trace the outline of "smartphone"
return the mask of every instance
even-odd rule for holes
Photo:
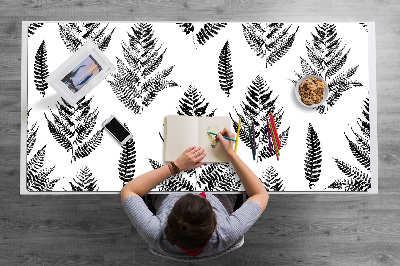
[[[132,135],[121,123],[114,115],[111,115],[108,119],[104,121],[102,125],[106,128],[117,141],[122,145],[124,145],[127,141],[133,137]]]

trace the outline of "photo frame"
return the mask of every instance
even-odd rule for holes
[[[115,70],[115,67],[97,46],[93,41],[89,40],[76,52],[54,71],[49,76],[46,80],[48,84],[62,96],[69,104],[74,105],[99,83],[108,76],[111,72]]]

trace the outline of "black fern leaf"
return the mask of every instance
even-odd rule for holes
[[[364,105],[362,110],[363,118],[358,118],[357,123],[360,128],[361,134],[356,133],[353,128],[351,128],[356,140],[354,143],[345,133],[345,136],[349,144],[349,148],[354,156],[361,165],[369,171],[370,171],[370,133],[369,110],[369,100],[367,97],[364,101]]]
[[[55,169],[55,165],[51,168],[44,168],[34,175],[31,175],[27,176],[27,187],[28,191],[39,191],[43,192],[48,191],[52,191],[55,185],[60,179],[61,178],[57,178],[50,180],[49,176],[53,171]]]
[[[237,176],[235,171],[233,167],[230,163],[212,163],[206,165],[198,176],[197,179],[197,183],[198,187],[202,187],[202,190],[207,191],[237,191],[240,187],[241,183],[239,178]]]
[[[161,167],[162,166],[161,163],[158,162],[158,161],[148,158],[149,162],[151,165],[153,169],[157,169]]]
[[[231,53],[229,45],[229,44],[228,40],[223,47],[220,53],[218,67],[219,81],[222,92],[223,90],[227,95],[229,98],[230,92],[230,91],[233,87],[233,74],[231,60]]]
[[[99,113],[97,108],[91,112],[89,114],[90,107],[83,110],[82,111],[81,115],[77,117],[77,121],[80,123],[75,127],[76,137],[74,141],[74,144],[81,144],[85,138],[86,139],[89,136],[93,129],[97,119],[98,113]],[[71,137],[73,135],[73,131],[72,133]]]
[[[279,130],[283,116],[283,109],[276,110],[276,101],[278,97],[272,98],[272,91],[269,87],[264,79],[259,75],[252,81],[252,84],[248,88],[245,99],[241,103],[240,105],[244,113],[239,113],[236,109],[237,120],[233,119],[232,115],[230,114],[235,131],[237,131],[239,119],[241,119],[243,127],[239,135],[241,140],[251,150],[251,144],[247,128],[254,120],[254,123],[257,161],[261,161],[275,155],[275,150],[270,151],[269,146],[267,121],[269,121],[269,114],[272,112],[281,143],[281,148],[286,144],[289,133],[289,128],[280,133]]]
[[[166,49],[162,50],[161,46],[157,45],[157,40],[154,35],[152,24],[144,23],[137,23],[131,28],[133,33],[128,33],[129,40],[128,44],[124,42],[122,44],[123,53],[126,63],[117,57],[117,67],[118,71],[111,74],[113,80],[108,80],[109,84],[119,100],[129,109],[138,114],[142,112],[144,108],[149,106],[156,97],[160,91],[173,86],[177,86],[176,82],[166,79],[173,70],[173,66],[167,68],[163,70],[157,71],[163,59]]]
[[[309,124],[308,131],[306,140],[307,142],[307,151],[305,161],[305,168],[304,166],[305,173],[305,177],[309,182],[309,188],[311,189],[319,179],[321,170],[321,166],[322,158],[321,154],[322,152],[320,146],[320,142],[317,134],[310,123]]]
[[[364,100],[364,108],[362,111],[364,118],[359,118],[357,119],[357,123],[359,126],[364,138],[368,140],[370,139],[370,132],[369,107],[369,98],[366,98],[366,100]]]
[[[54,179],[50,180],[49,175],[54,171],[55,166],[48,168],[44,168],[45,153],[46,145],[41,149],[39,149],[36,153],[27,163],[27,189],[30,191],[52,191],[54,186],[59,180],[59,178]],[[36,140],[37,133],[39,128],[36,122],[27,130],[27,156],[29,156],[35,144]],[[29,109],[27,113],[28,118],[32,109]]]
[[[256,52],[256,55],[266,59],[266,67],[271,66],[280,59],[289,51],[293,44],[297,32],[299,27],[294,31],[290,31],[292,24],[286,27],[284,23],[246,23],[241,25],[242,27],[244,36],[251,49]]]
[[[262,174],[262,178],[261,181],[264,185],[267,191],[284,191],[285,187],[283,185],[283,180],[278,175],[278,174],[273,166],[271,166],[266,169],[266,171]]]
[[[112,34],[114,33],[115,27],[110,31],[108,29],[109,24],[99,23],[59,23],[59,32],[62,39],[68,50],[75,52],[89,40],[92,40],[97,45],[100,50],[104,51],[108,46],[111,40]],[[107,30],[110,33],[106,33]]]
[[[368,149],[364,149],[356,143],[349,139],[345,133],[345,136],[349,144],[350,149],[352,153],[359,163],[363,166],[368,170],[370,170],[370,150]]]
[[[184,172],[177,174],[166,179],[156,186],[157,191],[194,191],[194,187],[183,175]],[[155,169],[160,168],[162,165],[158,161],[148,158],[148,159],[150,163],[154,170]],[[189,174],[193,171],[188,171],[185,172]]]
[[[76,160],[88,156],[94,149],[100,145],[103,134],[102,128],[90,137],[96,123],[99,112],[97,108],[91,111],[91,106],[92,98],[86,100],[84,97],[73,106],[69,104],[62,98],[62,103],[58,102],[56,104],[58,114],[50,110],[53,118],[53,122],[44,114],[47,121],[49,130],[53,137],[67,152],[71,152],[71,163]]]
[[[39,170],[43,167],[44,163],[45,155],[45,151],[46,145],[41,149],[39,149],[33,157],[27,163],[27,172],[28,176],[31,174],[37,174]]]
[[[122,151],[120,154],[119,164],[118,165],[119,177],[123,182],[123,186],[134,178],[135,170],[136,154],[135,143],[132,137],[126,144],[122,146]],[[128,129],[127,125],[125,123],[124,126]]]
[[[189,87],[184,93],[184,97],[182,97],[179,101],[179,105],[177,108],[177,114],[179,115],[194,116],[200,117],[198,116],[206,116],[210,117],[214,116],[216,109],[212,111],[207,110],[208,106],[209,106],[209,102],[205,102],[205,98],[202,97],[202,95],[195,86],[189,85]]]
[[[42,27],[44,23],[31,23],[28,27],[28,37],[30,37],[35,34],[35,31],[41,27]]]
[[[368,25],[365,23],[359,23],[364,29],[367,33],[368,31]]]
[[[178,23],[176,24],[180,26],[179,27],[183,28],[182,31],[187,35],[193,32],[194,32],[194,27],[193,23]]]
[[[62,24],[58,24],[59,28],[59,32],[62,39],[67,49],[71,51],[71,52],[75,52],[83,45],[82,41],[79,36],[80,32],[76,28],[76,23],[70,23]]]
[[[219,31],[227,25],[227,23],[205,23],[204,25],[199,31],[196,35],[197,42],[202,45],[203,45],[211,38],[218,34]]]
[[[226,27],[227,23],[205,23],[201,26],[198,26],[198,24],[188,23],[177,23],[178,26],[184,29],[181,30],[187,35],[191,35],[193,40],[194,45],[200,44],[201,45],[205,45],[205,43],[213,37],[217,35],[221,29]],[[200,29],[195,30],[195,26]]]
[[[58,178],[52,180],[51,181],[49,177],[55,168],[55,166],[48,168],[44,168],[44,163],[46,151],[46,145],[39,149],[36,153],[27,163],[27,187],[28,191],[52,191],[54,186],[59,180]]]
[[[350,191],[352,192],[357,191],[364,192],[368,191],[371,187],[371,178],[368,176],[364,177],[366,178],[360,179],[338,179],[331,183],[328,187],[329,188],[344,191]]]
[[[37,51],[35,56],[34,69],[34,81],[36,88],[44,98],[45,92],[48,87],[48,84],[45,79],[48,77],[49,73],[47,63],[47,53],[45,41],[43,40]]]
[[[296,83],[302,76],[313,74],[323,77],[327,83],[329,88],[329,95],[325,104],[314,108],[316,110],[321,114],[323,114],[327,112],[329,108],[334,106],[336,102],[340,99],[344,92],[355,87],[360,87],[364,86],[359,82],[350,78],[356,73],[358,66],[352,67],[346,70],[343,69],[351,49],[346,49],[346,46],[341,45],[342,39],[338,37],[338,33],[334,24],[323,23],[318,25],[316,28],[316,34],[312,33],[312,42],[306,42],[306,46],[308,61],[300,56],[302,72],[300,73],[296,73],[297,79],[293,79],[292,82]]]
[[[342,190],[345,184],[344,182],[346,181],[338,179],[336,180],[329,185],[328,188],[336,189],[338,190]]]
[[[44,114],[47,121],[49,130],[53,137],[62,147],[68,151],[72,150],[72,145],[70,141],[66,136],[66,135],[61,132],[59,128],[58,128],[47,118],[46,114]]]
[[[29,155],[32,150],[34,145],[36,141],[37,132],[39,128],[37,125],[37,122],[35,122],[31,127],[27,129],[27,155]],[[27,113],[28,120],[29,122],[29,117],[30,111],[33,109],[29,109]]]
[[[102,139],[103,133],[103,129],[99,129],[90,139],[81,145],[77,147],[77,148],[74,155],[73,156],[73,160],[76,161],[76,159],[81,158],[87,157],[94,149],[100,145]]]
[[[349,144],[349,147],[353,155],[360,164],[369,172],[370,170],[370,136],[369,107],[369,99],[367,98],[364,102],[364,107],[362,111],[364,118],[358,118],[357,122],[360,128],[362,134],[356,133],[353,128],[351,128],[356,140],[352,141],[345,133],[345,136]],[[338,167],[346,176],[351,178],[342,180],[340,179],[334,181],[328,188],[340,189],[347,191],[368,191],[371,187],[371,177],[356,167],[350,165],[338,159],[334,159]],[[336,184],[342,184],[340,186]]]
[[[71,186],[72,191],[98,191],[99,189],[97,185],[97,181],[95,177],[93,175],[90,170],[87,166],[83,166],[79,171],[76,176],[76,178],[73,178],[73,182],[69,182]]]
[[[334,158],[338,168],[350,179],[339,179],[335,180],[332,184],[328,186],[328,188],[339,189],[346,191],[368,191],[371,187],[371,178],[368,174],[364,173],[356,167],[354,167],[340,160]]]

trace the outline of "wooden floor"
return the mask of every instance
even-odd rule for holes
[[[296,22],[313,21],[376,21],[379,160],[379,195],[360,196],[332,195],[271,195],[267,210],[246,235],[244,247],[226,256],[203,264],[213,265],[400,265],[400,141],[400,85],[395,82],[400,81],[400,0],[365,0],[361,1],[337,0],[289,0],[251,1],[236,0],[192,1],[139,1],[117,0],[83,1],[12,0],[0,2],[0,109],[0,168],[2,172],[0,179],[0,265],[164,265],[173,262],[153,256],[146,245],[133,228],[123,210],[118,195],[96,196],[19,196],[20,105],[21,20],[86,20],[197,21],[292,21]]]

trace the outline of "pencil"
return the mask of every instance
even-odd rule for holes
[[[273,153],[271,147],[271,138],[270,140],[271,136],[270,135],[269,122],[267,117],[267,127],[268,137],[269,147],[271,154]]]
[[[277,158],[277,160],[279,160],[279,156],[280,156],[279,150],[277,146],[276,141],[272,127],[272,125],[270,122],[271,135],[272,133],[273,139],[272,137],[273,147],[274,147]]]
[[[270,116],[272,120],[273,125],[275,132],[275,133],[277,140],[279,148],[280,150],[281,146],[281,145],[278,133],[277,132],[276,126],[274,120],[272,113],[271,111]]]
[[[239,137],[240,130],[241,124],[241,120],[240,118],[237,132],[235,147],[234,151],[235,153],[237,152],[237,148]]]
[[[272,128],[273,138],[273,142],[275,143],[278,155],[280,156],[280,151],[279,153],[280,150],[277,140],[275,132],[274,132]]]
[[[233,141],[237,142],[236,141],[236,140],[225,136],[223,136],[223,138]],[[207,132],[207,133],[215,135],[219,135],[218,134],[211,132]]]
[[[254,152],[253,141],[252,137],[251,132],[250,126],[248,125],[249,136],[251,144],[253,159],[254,160],[255,160],[255,156]]]
[[[254,126],[254,122],[252,119],[252,133],[253,139],[254,151],[254,155],[256,155],[256,149],[255,134]]]

